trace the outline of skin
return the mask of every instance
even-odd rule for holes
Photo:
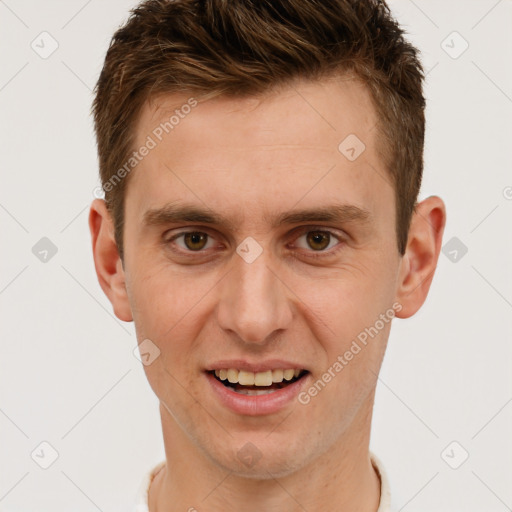
[[[376,512],[380,498],[380,481],[369,459],[370,428],[377,379],[390,331],[391,321],[305,406],[295,400],[277,413],[265,415],[239,415],[222,405],[212,392],[203,370],[216,359],[239,358],[253,362],[274,358],[288,359],[309,370],[305,390],[318,380],[365,328],[374,325],[379,316],[398,302],[400,319],[412,316],[425,302],[439,255],[446,218],[444,202],[435,195],[421,201],[412,219],[406,253],[399,254],[396,240],[394,191],[376,147],[376,114],[367,89],[355,80],[301,82],[263,96],[238,99],[222,97],[201,102],[140,162],[130,176],[126,197],[124,235],[125,262],[121,262],[114,239],[112,221],[102,199],[92,202],[89,219],[97,278],[120,320],[134,322],[139,343],[148,338],[159,348],[160,356],[143,369],[159,400],[167,464],[150,486],[150,512],[197,510],[208,512],[329,510]],[[225,216],[232,223],[213,226],[191,222],[146,226],[142,222],[145,211],[173,201],[184,201]],[[273,227],[270,219],[284,211],[320,207],[336,202],[354,205],[369,212],[367,221],[304,222]],[[138,148],[154,128],[189,98],[176,93],[146,103],[136,127]],[[367,149],[352,163],[337,148],[348,134],[357,134]],[[235,250],[248,236],[256,240],[264,252],[249,265]],[[250,441],[261,456],[253,466],[243,465],[236,453]],[[188,229],[208,234],[202,244],[170,236]],[[301,228],[334,232],[324,245]],[[323,251],[323,258],[310,257]]]

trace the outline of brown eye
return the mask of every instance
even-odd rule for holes
[[[320,231],[311,231],[307,233],[307,241],[310,247],[316,250],[323,250],[329,245],[330,239],[330,235],[328,232]]]
[[[203,249],[206,244],[208,236],[206,233],[196,232],[189,232],[183,234],[185,244],[187,248],[193,251],[197,251]]]
[[[295,237],[294,247],[301,249],[301,255],[312,258],[332,257],[345,246],[344,242],[345,238],[344,235],[327,229],[313,229],[306,227],[299,232],[301,233],[296,239]]]

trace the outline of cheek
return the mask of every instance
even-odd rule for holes
[[[335,437],[349,426],[353,419],[360,411],[363,404],[367,403],[370,395],[374,390],[384,355],[391,324],[386,322],[381,329],[375,328],[375,321],[363,328],[348,326],[348,322],[340,322],[336,337],[332,337],[328,340],[324,339],[324,347],[326,351],[326,362],[299,398],[308,410],[309,416],[317,418],[322,428],[327,434]]]
[[[205,308],[208,302],[208,296],[213,290],[220,277],[206,273],[200,275],[189,271],[180,273],[173,269],[166,263],[159,263],[148,267],[148,272],[139,271],[137,277],[130,284],[130,297],[138,343],[149,337],[159,348],[165,367],[174,373],[179,373],[185,379],[185,373],[190,364],[190,354],[198,351],[199,332],[206,321],[208,313]],[[139,264],[139,269],[147,268]]]
[[[195,297],[200,291],[200,281],[196,280],[193,286],[185,282],[183,278],[171,270],[169,265],[164,263],[157,263],[149,261],[138,261],[134,264],[138,270],[137,275],[133,275],[130,284],[130,301],[134,305],[136,321],[155,337],[162,338],[166,332],[169,333],[179,322],[193,307]]]
[[[346,264],[335,269],[330,269],[328,274],[316,278],[312,276],[296,281],[294,291],[304,304],[303,314],[308,314],[312,321],[326,332],[328,338],[343,340],[351,339],[366,327],[372,324],[392,305],[394,297],[394,274],[389,270],[391,266],[384,268],[367,261],[360,261],[355,264]],[[324,339],[326,335],[319,334],[319,339]]]
[[[139,273],[138,278],[131,286],[131,300],[134,305],[134,320],[138,343],[144,343],[148,339],[156,346],[158,355],[151,364],[143,366],[147,379],[156,396],[172,411],[179,416],[193,405],[189,395],[183,389],[192,390],[195,384],[197,368],[191,365],[191,354],[197,352],[196,343],[202,320],[198,320],[202,310],[201,298],[206,294],[209,288],[201,279],[186,279],[170,270],[168,266],[162,265],[153,267],[149,273]]]
[[[316,400],[319,405],[318,415],[323,413],[321,404],[331,410],[328,404],[330,400],[336,402],[337,406],[332,409],[332,414],[346,417],[347,411],[355,410],[371,390],[376,380],[384,354],[395,310],[393,309],[394,295],[392,266],[379,266],[376,258],[374,263],[369,262],[345,267],[332,277],[321,280],[311,280],[296,289],[299,296],[304,297],[303,315],[309,315],[307,322],[314,330],[313,335],[321,347],[319,351],[319,375],[315,376],[317,383],[311,391],[313,395],[317,394],[323,398],[311,398],[312,402]]]

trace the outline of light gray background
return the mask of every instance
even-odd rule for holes
[[[136,342],[133,325],[116,320],[94,272],[87,218],[94,187],[98,187],[96,151],[89,108],[110,37],[136,3],[128,0],[50,1],[0,0],[0,76],[1,162],[0,217],[2,238],[0,292],[1,357],[0,368],[0,511],[110,511],[127,509],[145,471],[164,458],[157,401],[133,352]],[[512,371],[512,1],[394,0],[389,4],[420,50],[428,77],[425,91],[428,100],[425,175],[421,198],[437,193],[446,201],[448,217],[444,243],[456,236],[457,254],[451,246],[442,254],[428,299],[418,314],[409,320],[395,320],[377,391],[371,448],[385,463],[395,502],[402,511],[512,511]],[[46,30],[60,45],[53,54],[44,60],[30,46]],[[50,238],[59,251],[44,264],[31,250],[42,237]],[[36,463],[51,453],[39,444],[46,440],[59,453],[56,461],[45,471]],[[460,463],[466,450],[470,457],[457,469],[450,468]],[[465,41],[451,32],[456,31],[470,46],[459,56]],[[469,249],[464,256],[460,250],[461,242]]]

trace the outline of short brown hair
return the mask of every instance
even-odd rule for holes
[[[298,79],[316,80],[349,72],[368,86],[378,116],[379,150],[395,190],[397,243],[401,255],[405,252],[410,222],[421,184],[425,120],[422,84],[424,76],[417,49],[404,39],[404,34],[384,1],[372,0],[146,0],[134,9],[125,25],[118,29],[112,38],[96,88],[93,109],[99,157],[100,176],[107,206],[113,218],[117,248],[123,260],[124,199],[128,176],[113,187],[104,187],[133,151],[134,129],[143,105],[151,96],[170,93],[189,93],[204,97],[256,95]]]

